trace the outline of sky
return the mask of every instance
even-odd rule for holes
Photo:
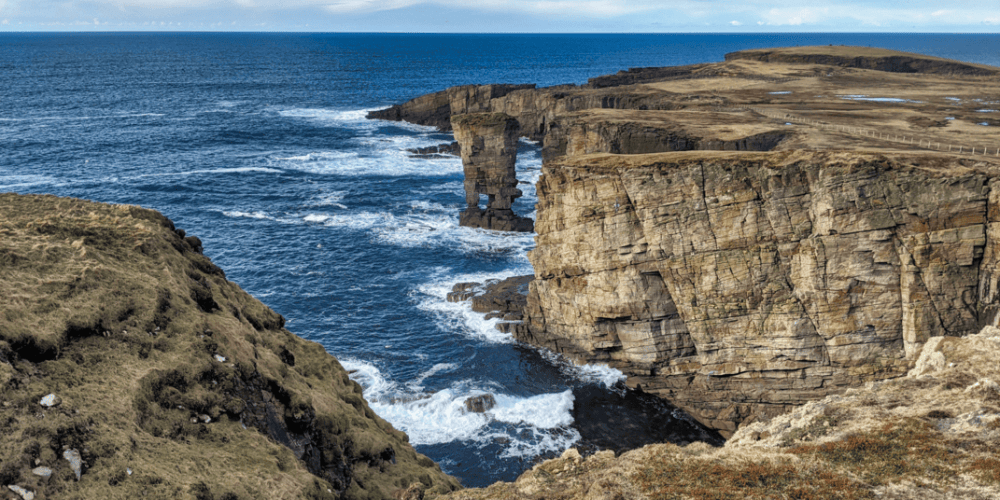
[[[780,0],[760,1],[688,0],[661,1],[639,0],[191,0],[0,0],[0,31],[295,31],[318,32],[394,32],[583,33],[732,32],[747,33],[786,32],[905,32],[1000,33],[1000,0],[950,0],[945,2],[917,0],[825,0],[803,1]]]

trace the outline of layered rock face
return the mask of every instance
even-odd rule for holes
[[[998,290],[996,239],[1000,211],[995,172],[979,165],[932,154],[917,156],[799,152],[763,154],[693,153],[624,156],[590,155],[546,163],[538,187],[537,247],[529,254],[537,277],[530,285],[526,323],[515,332],[521,340],[545,346],[585,362],[606,362],[627,372],[631,385],[661,395],[727,435],[750,417],[776,414],[863,381],[900,376],[915,353],[930,336],[971,334],[994,318]]]
[[[533,232],[533,220],[515,215],[511,208],[513,201],[524,193],[518,188],[515,167],[519,127],[516,119],[501,113],[475,113],[453,116],[452,124],[457,141],[460,145],[465,177],[464,184],[468,208],[460,214],[460,225],[502,231]],[[480,195],[488,195],[488,201],[485,210],[479,207]]]
[[[747,50],[725,54],[725,61],[749,60],[776,63],[817,64],[823,65],[866,69],[890,72],[982,76],[993,76],[998,74],[997,68],[916,54],[897,52],[888,54],[882,49],[868,49],[857,47],[798,47],[794,48]]]
[[[424,125],[437,127],[443,130],[451,130],[451,116],[457,114],[491,111],[489,107],[491,99],[502,97],[517,90],[534,89],[534,84],[515,85],[507,84],[490,84],[488,85],[469,85],[454,87],[442,91],[424,95],[402,104],[368,113],[366,118],[409,122]]]

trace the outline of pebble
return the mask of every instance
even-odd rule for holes
[[[216,354],[214,357],[216,361],[220,362],[225,362],[227,359],[224,357],[220,355]]]
[[[33,474],[47,479],[53,474],[53,470],[47,467],[41,466],[35,468],[31,471]]]
[[[78,481],[80,480],[82,473],[82,460],[79,452],[75,449],[74,449],[64,451],[63,456],[70,464],[71,468],[75,474]]]
[[[50,393],[42,398],[39,403],[41,405],[48,408],[54,407],[60,405],[62,401],[59,397],[54,394]]]
[[[35,493],[17,485],[7,485],[7,488],[21,496],[22,500],[34,500],[35,496]]]

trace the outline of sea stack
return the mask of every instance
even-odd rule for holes
[[[503,113],[473,113],[453,116],[452,125],[457,141],[460,145],[465,177],[464,185],[468,207],[460,214],[460,225],[502,231],[533,232],[533,223],[531,219],[516,215],[511,208],[513,201],[523,195],[517,187],[515,165],[520,128],[517,120]],[[479,208],[480,194],[489,195],[486,209]]]

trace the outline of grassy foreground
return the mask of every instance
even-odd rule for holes
[[[429,496],[457,489],[460,485],[407,443],[407,436],[374,414],[340,364],[317,343],[305,341],[283,328],[284,319],[226,279],[224,273],[201,253],[201,241],[185,235],[160,213],[132,206],[115,206],[65,198],[0,193],[0,498],[74,498],[87,499],[164,498],[225,499],[326,498],[377,499],[398,497],[406,491],[415,498],[425,489]],[[74,452],[80,456],[79,477],[67,457]],[[52,407],[40,404],[49,393],[56,395]]]

